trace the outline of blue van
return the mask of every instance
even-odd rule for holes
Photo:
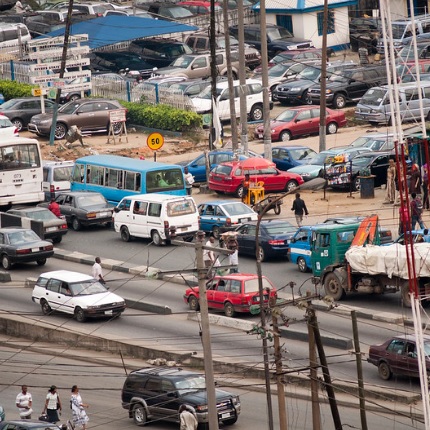
[[[288,258],[291,262],[298,265],[298,270],[304,273],[310,271],[312,267],[311,260],[311,249],[312,231],[313,227],[309,226],[301,226],[297,231],[290,241]]]

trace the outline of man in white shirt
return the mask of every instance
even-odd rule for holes
[[[17,395],[16,400],[16,405],[19,411],[20,417],[22,419],[31,419],[32,407],[32,397],[30,393],[28,392],[26,384],[21,387],[22,391]]]
[[[103,277],[102,270],[101,261],[100,257],[96,257],[95,260],[95,262],[92,267],[92,276],[103,284],[105,284],[105,281]]]

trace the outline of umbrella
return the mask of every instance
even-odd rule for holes
[[[253,170],[264,169],[270,167],[274,167],[275,165],[276,164],[271,161],[263,158],[255,157],[251,157],[249,158],[244,160],[240,162],[240,166],[241,166],[243,170]]]

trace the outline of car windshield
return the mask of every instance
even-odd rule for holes
[[[309,148],[300,148],[296,149],[290,149],[291,158],[295,160],[300,160],[300,161],[304,160],[308,160],[314,158],[317,154],[316,152]]]
[[[106,201],[102,195],[95,194],[95,195],[82,196],[78,197],[78,206],[81,207],[85,207],[97,205],[106,205]]]
[[[54,220],[52,219],[58,220],[58,216],[57,218],[50,210],[39,210],[37,211],[21,212],[22,215],[29,218],[36,220],[43,220],[41,221],[48,220]]]
[[[225,49],[226,44],[225,41],[225,37],[223,36],[224,37],[219,37],[217,38],[217,42],[218,48],[223,49]],[[239,45],[239,41],[234,37],[230,36],[230,47],[236,47]]]
[[[363,157],[357,156],[352,161],[354,166],[367,166],[372,159],[372,157],[368,157],[362,156]]]
[[[424,342],[424,354],[428,357],[430,357],[430,342]]]
[[[195,57],[190,56],[186,55],[182,55],[184,56],[179,57],[171,63],[170,67],[176,67],[185,69],[191,64]]]
[[[64,105],[58,109],[58,112],[64,114],[72,114],[80,107],[80,103],[77,103],[72,101]]]
[[[383,100],[387,92],[386,90],[374,88],[370,89],[365,93],[361,99],[360,104],[362,105],[379,106]]]
[[[187,9],[183,7],[179,7],[160,8],[159,14],[165,16],[178,19],[181,18],[185,18],[193,16],[192,12],[191,12]]]
[[[324,152],[322,152],[317,154],[313,157],[308,158],[304,159],[310,161],[306,164],[310,164],[321,165],[328,164],[335,154],[334,152],[330,153]]]
[[[289,38],[292,38],[293,36],[286,28],[278,27],[274,28],[268,28],[267,31],[268,38],[272,41],[277,40]]]
[[[280,77],[291,67],[290,65],[280,64],[276,64],[276,65],[270,68],[268,72],[269,77]]]
[[[4,128],[11,127],[13,126],[12,122],[6,117],[0,116],[0,128]]]
[[[404,34],[407,27],[408,26],[404,23],[395,23],[391,25],[392,31],[392,35],[393,39],[402,39],[403,35]],[[409,30],[409,25],[408,28]]]
[[[212,92],[211,85],[210,85],[204,89],[197,97],[203,99],[207,99],[211,100],[212,98]],[[217,87],[216,90],[216,95],[217,97],[222,94],[222,89],[221,89]]]
[[[244,292],[249,294],[250,293],[258,292],[259,290],[259,285],[258,278],[254,278],[256,279],[245,280],[245,285]],[[268,280],[268,279],[263,277],[262,280],[263,285],[262,286],[263,290],[268,289],[272,290],[274,288],[271,284]]]
[[[80,296],[104,293],[108,291],[101,283],[95,280],[87,280],[89,281],[84,281],[73,283],[69,283],[69,288],[73,296],[81,295]]]
[[[353,141],[349,146],[354,148],[357,147],[362,147],[367,143],[370,141],[374,140],[373,139],[366,136],[362,136],[364,137],[360,137]]]
[[[371,139],[363,145],[366,148],[368,148],[372,150],[373,151],[379,151],[387,142],[387,140],[383,139]]]
[[[8,233],[9,243],[12,245],[19,245],[34,241],[39,241],[41,240],[34,231],[30,230],[23,230],[25,231],[20,231]]]
[[[228,215],[232,216],[239,215],[247,214],[249,215],[253,213],[253,211],[246,205],[240,202],[235,202],[237,203],[229,203],[222,206],[225,211],[226,211]]]
[[[321,71],[319,68],[315,67],[308,67],[303,70],[297,75],[297,79],[312,80],[316,80],[320,77]]]
[[[274,120],[284,122],[288,122],[292,121],[297,114],[297,111],[295,110],[287,110],[283,112]]]
[[[12,99],[5,102],[0,106],[1,110],[6,110],[10,109],[18,103],[19,101],[15,99]]]
[[[183,379],[174,383],[175,387],[178,391],[181,394],[185,394],[185,393],[193,391],[206,390],[205,378],[201,375],[194,375],[184,379]]]

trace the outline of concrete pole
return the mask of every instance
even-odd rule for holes
[[[239,72],[239,78],[241,91],[240,92],[240,125],[241,143],[242,149],[245,155],[248,155],[249,151],[248,140],[248,129],[247,108],[247,104],[246,95],[244,90],[246,83],[246,67],[240,67]],[[244,25],[243,8],[243,0],[238,0],[238,29],[239,51],[239,64],[244,66],[246,64],[245,55]]]
[[[319,152],[326,150],[326,90],[327,68],[327,42],[328,20],[328,0],[324,0],[323,23],[322,53],[321,72],[320,87],[321,91],[320,106],[320,114],[319,137]]]

